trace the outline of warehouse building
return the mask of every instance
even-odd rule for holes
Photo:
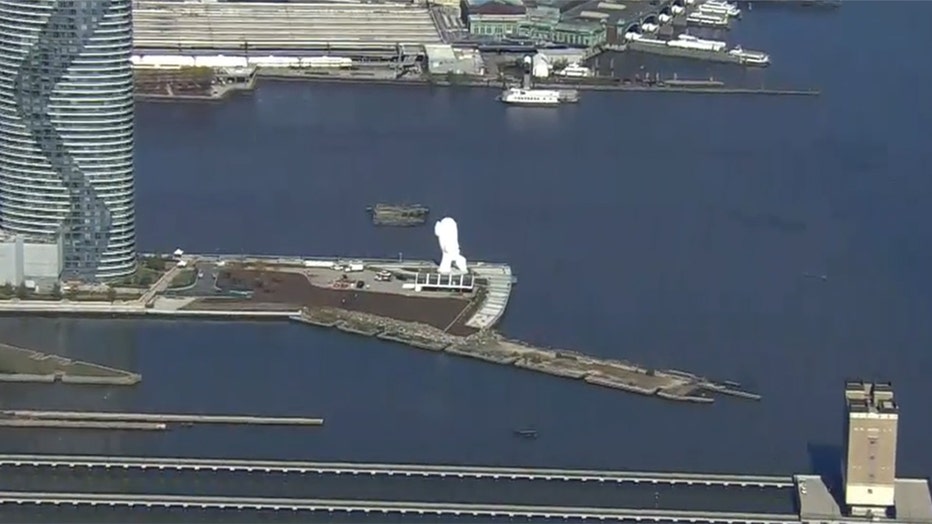
[[[565,45],[575,47],[591,47],[606,43],[606,27],[599,23],[571,21],[563,21],[553,22],[528,20],[520,23],[516,27],[516,35],[538,41]]]
[[[515,34],[516,26],[527,19],[527,8],[522,0],[463,0],[461,6],[462,15],[470,33],[477,36],[498,37],[503,37]]]
[[[472,49],[455,49],[450,45],[442,44],[424,45],[427,61],[427,69],[430,74],[437,75],[445,75],[450,74],[461,75],[480,76],[485,74],[484,62],[479,52]]]
[[[61,234],[54,237],[37,236],[0,232],[0,285],[8,285],[17,286],[25,284],[29,287],[49,287],[60,280],[64,264],[64,256],[62,238]]]

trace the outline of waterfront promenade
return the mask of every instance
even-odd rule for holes
[[[408,465],[122,457],[3,455],[0,459],[0,504],[130,507],[142,512],[157,508],[197,508],[229,511],[258,510],[337,513],[422,514],[449,516],[562,519],[566,518],[627,519],[742,523],[789,522],[796,520],[794,478],[775,476],[547,469],[442,465]]]
[[[436,518],[570,520],[688,522],[692,523],[777,524],[797,522],[856,522],[843,516],[836,498],[818,475],[787,476],[583,470],[447,465],[345,463],[177,458],[46,455],[0,455],[0,510],[25,518],[50,510],[63,514],[93,507],[99,517],[113,513],[137,519],[175,512],[188,517],[208,514],[216,518],[244,517],[262,511],[278,519],[349,518],[364,521],[373,518],[432,516]],[[896,519],[881,519],[890,523],[932,524],[932,502],[927,479],[897,479]]]

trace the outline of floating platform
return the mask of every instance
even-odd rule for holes
[[[418,204],[388,204],[380,203],[373,206],[367,207],[366,211],[370,214],[373,224],[377,226],[411,227],[425,224],[428,218],[430,211],[429,207]]]
[[[141,381],[141,375],[133,372],[31,350],[7,344],[0,344],[0,382],[24,382],[78,384],[93,385],[135,385]]]

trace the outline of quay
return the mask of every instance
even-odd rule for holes
[[[571,350],[541,347],[505,338],[495,330],[506,309],[516,278],[507,264],[473,262],[466,278],[442,280],[433,261],[370,259],[347,260],[307,257],[188,255],[176,259],[169,255],[147,255],[145,260],[167,260],[168,267],[153,285],[140,292],[135,300],[0,300],[0,314],[155,317],[168,319],[191,318],[233,320],[254,319],[293,321],[404,344],[411,347],[491,362],[578,381],[597,386],[670,400],[709,404],[718,394],[759,401],[760,395],[742,390],[735,382],[714,380],[679,370],[651,369],[621,360],[595,357]],[[191,281],[182,289],[171,289],[172,282],[187,271]],[[439,290],[419,289],[432,278]]]

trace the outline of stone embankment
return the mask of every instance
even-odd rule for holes
[[[132,372],[40,352],[5,344],[0,344],[0,382],[29,382],[50,383],[59,382],[69,384],[104,385],[133,385],[141,382],[141,375]]]
[[[716,382],[690,373],[674,370],[655,370],[618,360],[601,358],[570,351],[537,347],[518,341],[510,340],[491,330],[485,330],[467,337],[459,337],[430,326],[399,321],[379,316],[329,308],[306,308],[292,320],[324,327],[333,327],[349,333],[375,337],[423,349],[477,359],[585,382],[594,385],[671,400],[705,403],[713,402],[712,394],[724,394],[759,400],[759,395],[740,390],[740,386],[733,382]]]

